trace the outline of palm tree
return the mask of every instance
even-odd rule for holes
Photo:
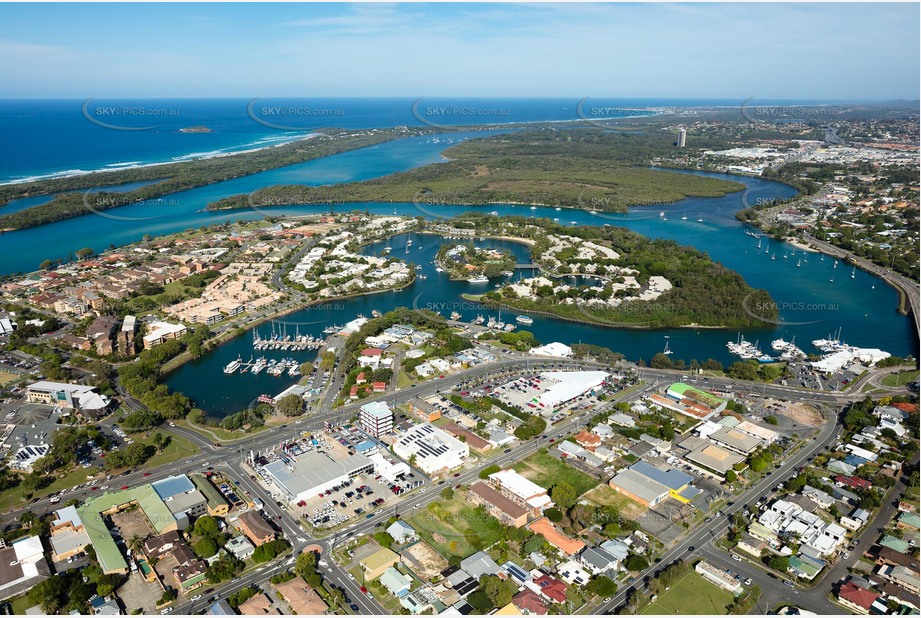
[[[137,535],[133,535],[128,542],[128,547],[134,552],[139,552],[143,547],[143,539]]]

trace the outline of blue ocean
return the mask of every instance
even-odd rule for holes
[[[586,99],[462,98],[406,98],[188,99],[0,100],[0,183],[17,182],[89,172],[192,159],[265,147],[296,139],[320,127],[334,127],[350,129],[402,126],[435,126],[585,120],[645,115],[676,107],[740,107],[744,100],[590,98]],[[759,105],[793,105],[794,101],[755,101]],[[208,132],[182,131],[206,126]]]

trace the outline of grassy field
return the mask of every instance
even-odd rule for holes
[[[464,558],[476,552],[475,548],[465,539],[465,533],[472,530],[483,540],[483,546],[489,546],[501,538],[503,527],[499,521],[464,502],[458,494],[450,501],[433,503],[427,508],[419,511],[407,520],[429,544],[445,558],[455,555]]]
[[[0,387],[14,381],[22,377],[18,375],[8,372],[0,371]]]
[[[616,508],[621,515],[629,519],[634,520],[645,513],[648,509],[644,506],[617,492],[608,485],[600,485],[587,493],[584,498],[595,505],[602,506],[612,506]]]
[[[161,452],[156,454],[144,464],[144,468],[152,468],[161,465],[180,460],[195,454],[199,451],[198,447],[188,440],[170,433],[170,442],[166,448]],[[141,438],[134,438],[136,443],[137,442],[153,446],[153,441],[151,437],[152,434]]]
[[[695,572],[690,572],[666,592],[659,595],[656,601],[646,606],[639,613],[643,615],[674,615],[678,614],[699,615],[725,615],[729,604],[733,601],[733,595],[729,592],[721,589],[705,580]]]
[[[919,370],[910,370],[888,375],[879,380],[881,384],[892,387],[901,385],[903,386],[918,379],[919,375]]]
[[[571,467],[564,462],[548,454],[542,454],[537,452],[517,464],[513,469],[537,484],[549,489],[555,484],[561,482],[567,483],[574,488],[579,496],[600,484],[599,480]]]

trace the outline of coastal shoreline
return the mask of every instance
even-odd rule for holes
[[[257,152],[315,138],[319,133],[309,133],[309,134],[282,141],[281,140],[262,146],[228,152],[217,152],[205,153],[199,156],[191,155],[180,155],[172,160],[101,168],[90,170],[68,170],[32,176],[21,179],[0,182],[0,187],[26,184],[38,182],[58,180],[96,174],[102,174],[137,169],[148,168],[185,163],[187,162],[212,159]]]

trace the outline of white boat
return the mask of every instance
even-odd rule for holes
[[[436,272],[440,273],[445,271],[440,266],[435,268]]]
[[[531,205],[530,210],[536,210],[537,208],[536,206],[532,206]]]
[[[238,369],[239,369],[242,364],[242,360],[239,356],[237,359],[227,364],[224,369],[224,374],[230,374],[234,373]]]
[[[479,276],[472,277],[466,280],[470,283],[477,284],[484,283],[488,283],[489,279],[484,275],[477,275]]]
[[[406,243],[407,246],[411,246],[413,243],[412,239],[408,239]]]
[[[770,363],[775,361],[776,359],[769,355],[764,354],[766,355],[759,356],[757,360],[758,360],[759,363]]]
[[[851,276],[852,279],[856,278],[855,277],[856,270],[856,266],[855,266],[852,271]]]
[[[507,332],[511,332],[515,330],[517,328],[515,324],[509,323],[505,324],[503,328]]]
[[[771,345],[772,349],[779,351],[784,350],[791,344],[782,338],[780,338],[772,341]]]
[[[776,254],[774,254],[771,256],[771,260],[776,260]]]
[[[533,324],[533,320],[531,317],[524,315],[520,315],[516,317],[516,321],[521,324],[529,325]]]
[[[268,365],[266,361],[265,357],[260,357],[255,363],[251,369],[251,374],[258,374],[264,370]]]
[[[662,354],[666,355],[670,355],[673,353],[672,352],[669,347],[668,337],[666,335],[666,340],[665,347],[662,353]]]
[[[485,322],[485,318],[481,315],[478,314],[476,318],[474,318],[471,322],[471,324],[477,325],[481,325]]]
[[[450,315],[450,319],[453,321],[458,321],[463,317],[460,313],[456,311],[452,311]]]
[[[689,220],[685,212],[681,218],[681,220],[685,220],[683,221]]]
[[[338,326],[334,325],[328,327],[323,330],[323,333],[329,335],[338,333],[342,328]]]
[[[556,207],[555,210],[555,211],[559,211],[558,212],[562,210],[560,207]]]

